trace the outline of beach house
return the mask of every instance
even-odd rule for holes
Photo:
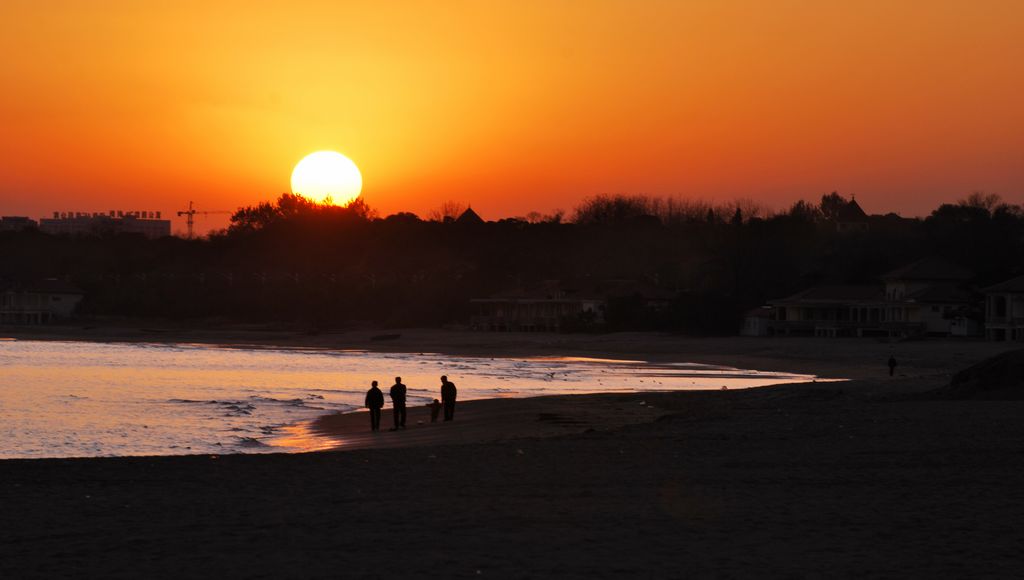
[[[599,324],[603,322],[606,305],[606,300],[596,294],[570,284],[565,284],[558,280],[547,280],[527,290],[518,289],[498,293],[486,298],[477,298],[470,301],[473,313],[470,320],[470,327],[475,330],[493,331],[558,332],[569,322],[586,322]]]
[[[583,278],[578,280],[546,280],[527,289],[516,289],[498,293],[486,298],[471,299],[472,313],[470,327],[476,330],[505,331],[539,331],[554,332],[591,329],[614,323],[626,312],[631,317],[662,317],[674,294],[649,282],[620,278],[596,280]]]
[[[58,320],[71,318],[84,296],[83,292],[73,285],[58,279],[46,279],[24,286],[11,285],[0,292],[0,324],[43,324]]]
[[[988,340],[999,341],[1024,341],[1024,276],[1019,276],[982,289],[985,296],[985,335]]]
[[[981,334],[981,295],[967,284],[974,275],[969,271],[940,258],[926,258],[882,275],[878,284],[820,286],[807,289],[788,297],[769,301],[773,310],[767,334],[806,335],[827,337],[850,336],[862,337],[873,336],[896,337],[929,336],[977,336]]]

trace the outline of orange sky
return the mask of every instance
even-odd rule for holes
[[[351,157],[363,171],[365,200],[384,214],[407,209],[423,215],[446,199],[469,202],[486,218],[572,208],[585,196],[606,192],[682,195],[722,201],[745,196],[778,207],[832,190],[855,194],[867,211],[918,215],[976,189],[1021,202],[1024,185],[1024,3],[1014,0],[867,0],[839,2],[781,0],[375,1],[273,1],[4,0],[0,20],[0,214],[39,217],[56,210],[176,210],[194,200],[200,209],[233,209],[287,192],[292,165],[311,150],[334,149]],[[211,217],[201,225],[224,225]]]

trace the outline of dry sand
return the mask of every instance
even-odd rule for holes
[[[948,382],[949,373],[1009,347],[977,342],[909,342],[894,344],[852,340],[692,339],[638,334],[578,337],[405,331],[387,349],[475,354],[579,354],[732,364],[739,367],[814,373],[856,380],[733,391],[554,397],[461,403],[452,424],[428,424],[424,409],[413,409],[406,432],[369,434],[366,415],[327,417],[312,427],[340,444],[343,451],[285,455],[0,461],[0,577],[495,577],[499,578],[684,577],[1016,577],[1024,571],[1024,420],[1024,401],[937,401],[919,394]],[[368,347],[367,336],[290,337],[281,344]],[[895,378],[884,376],[890,351],[902,361]],[[271,338],[241,335],[237,342],[263,343]],[[175,338],[217,342],[209,336]]]

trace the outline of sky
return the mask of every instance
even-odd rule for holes
[[[448,200],[471,204],[485,219],[572,209],[587,196],[608,193],[678,196],[722,202],[744,197],[776,209],[835,190],[854,195],[868,213],[922,214],[974,191],[997,193],[1018,204],[1024,195],[1024,3],[1014,0],[861,0],[854,2],[783,0],[584,0],[278,1],[3,0],[0,14],[0,215],[48,216],[54,211],[144,210],[171,213],[194,201],[199,210],[225,211],[271,199],[289,190],[291,169],[305,154],[325,148],[348,155],[362,170],[364,200],[383,215],[406,210],[424,215]],[[197,217],[200,228],[223,227],[226,216]]]

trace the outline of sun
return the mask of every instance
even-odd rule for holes
[[[316,201],[325,201],[329,198],[335,205],[346,205],[358,198],[362,189],[362,176],[356,165],[348,157],[333,151],[317,151],[306,156],[295,165],[291,177],[291,192]]]

